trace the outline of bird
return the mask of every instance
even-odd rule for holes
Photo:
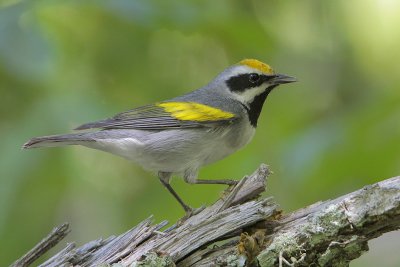
[[[158,178],[162,184],[180,204],[187,215],[193,214],[194,210],[186,204],[170,185],[171,177],[175,175],[183,177],[184,181],[190,184],[214,184],[235,185],[238,181],[230,179],[212,180],[198,179],[199,168],[220,160],[237,151],[249,143],[254,136],[263,105],[267,97],[273,89],[280,85],[297,81],[294,77],[277,73],[267,64],[255,59],[244,59],[239,62],[225,69],[206,85],[198,89],[177,97],[131,109],[109,118],[84,124],[74,129],[82,132],[36,137],[29,140],[23,145],[23,149],[43,147],[55,147],[69,145],[78,145],[111,153],[137,163],[145,169],[158,174]]]

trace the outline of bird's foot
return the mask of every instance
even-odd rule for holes
[[[177,223],[177,225],[180,225],[188,219],[195,215],[199,214],[199,213],[205,209],[205,207],[204,205],[198,208],[194,209],[188,206],[185,209],[185,216],[180,219]]]
[[[237,180],[225,180],[228,182],[226,184],[230,186],[234,186],[238,184],[240,182]]]

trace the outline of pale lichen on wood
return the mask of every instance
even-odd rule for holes
[[[282,215],[272,198],[257,199],[265,189],[266,178],[270,173],[267,165],[262,165],[253,174],[245,178],[235,187],[228,189],[219,200],[192,217],[165,230],[160,230],[167,225],[166,221],[153,225],[150,217],[135,227],[119,236],[95,240],[77,248],[75,244],[69,244],[61,251],[39,266],[49,267],[56,266],[112,266],[116,267],[131,266],[163,266],[167,267],[180,266],[348,266],[349,262],[368,250],[368,240],[387,232],[400,228],[400,177],[392,178],[369,186],[336,199],[318,203],[291,213]],[[32,249],[29,253],[29,261],[24,265],[17,265],[24,261],[16,262],[15,266],[26,266],[46,251]],[[40,247],[46,247],[46,238]],[[48,240],[56,240],[50,235]]]
[[[320,203],[289,214],[280,219],[280,225],[271,237],[273,241],[258,257],[260,266],[273,266],[279,261],[279,253],[283,251],[283,257],[288,258],[292,257],[296,258],[305,253],[305,259],[296,266],[307,266],[313,263],[317,266],[347,266],[350,261],[360,256],[363,252],[368,250],[367,241],[383,234],[400,228],[400,177],[395,177],[364,188],[336,199]]]

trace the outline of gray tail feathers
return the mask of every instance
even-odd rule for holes
[[[70,145],[78,145],[87,142],[94,142],[95,140],[91,138],[88,138],[84,133],[80,133],[78,134],[73,134],[57,135],[38,137],[33,138],[26,142],[22,147],[23,149],[27,149],[41,147],[52,147]]]

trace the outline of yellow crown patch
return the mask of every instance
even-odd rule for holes
[[[190,121],[213,121],[224,120],[229,119],[234,117],[234,114],[222,110],[217,108],[212,107],[202,104],[191,102],[165,102],[163,103],[158,103],[157,106],[164,108],[165,111],[171,114],[171,116],[179,120]]]
[[[240,60],[239,64],[244,65],[246,65],[250,67],[258,70],[264,73],[269,74],[274,74],[274,70],[267,64],[255,59],[245,59],[241,61]]]

